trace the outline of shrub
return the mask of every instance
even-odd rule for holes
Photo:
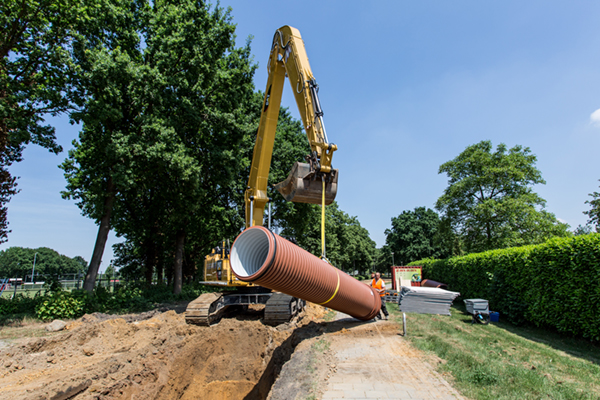
[[[600,257],[600,234],[590,234],[567,238],[558,238],[552,239],[543,244],[496,250],[443,260],[433,260],[429,259],[413,262],[408,265],[422,265],[424,277],[449,284],[451,290],[459,291],[463,298],[484,298],[489,300],[491,308],[502,312],[503,316],[513,323],[531,322],[538,326],[552,326],[560,331],[583,336],[596,341],[600,340]]]
[[[91,311],[91,300],[89,295],[84,291],[75,291],[71,292],[63,291],[57,291],[45,296],[35,308],[37,318],[45,321],[55,319],[72,319],[80,317],[87,312]]]
[[[100,303],[104,311],[115,312],[136,312],[149,310],[152,306],[152,302],[147,299],[143,296],[143,292],[141,288],[133,286],[121,286],[112,294],[108,298],[104,303]]]
[[[32,310],[34,310],[36,306],[39,302],[41,298],[38,296],[31,298],[27,297],[22,294],[18,294],[12,299],[0,298],[0,315],[4,316],[20,314],[30,314]]]

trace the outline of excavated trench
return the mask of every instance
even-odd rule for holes
[[[172,311],[159,313],[144,320],[121,318],[103,320],[105,316],[86,316],[70,325],[67,331],[51,337],[35,339],[17,346],[4,347],[0,352],[0,393],[14,400],[25,399],[220,399],[266,399],[273,384],[282,367],[290,358],[298,344],[306,339],[320,335],[323,331],[320,321],[324,310],[312,304],[296,323],[275,328],[261,324],[259,310],[252,310],[235,318],[223,320],[213,327],[187,326],[182,315]]]

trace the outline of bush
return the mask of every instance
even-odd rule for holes
[[[42,320],[63,319],[70,319],[77,318],[86,313],[97,311],[107,313],[123,313],[148,311],[160,303],[172,302],[178,300],[192,300],[204,293],[222,290],[229,290],[229,288],[213,287],[195,283],[183,286],[181,295],[174,295],[171,288],[163,284],[150,286],[124,285],[116,287],[114,292],[110,292],[104,287],[96,287],[92,296],[84,290],[75,290],[71,292],[61,290],[59,285],[48,285],[46,294],[42,296],[37,295],[32,299],[19,294],[13,299],[0,299],[0,316],[4,319],[9,319],[23,315],[30,315]]]
[[[133,286],[120,286],[114,293],[108,293],[108,296],[104,299],[97,295],[99,307],[103,312],[113,312],[118,313],[137,312],[149,310],[152,306],[152,302],[143,296],[143,292],[141,288]]]
[[[11,299],[0,298],[0,315],[5,316],[21,314],[31,314],[34,309],[41,299],[40,295],[33,298],[26,297],[21,294],[17,294],[15,298]]]
[[[44,321],[56,319],[72,319],[77,318],[92,310],[92,303],[91,298],[87,292],[83,291],[75,291],[71,292],[63,291],[57,291],[45,296],[35,308],[36,317]]]
[[[600,340],[600,243],[600,234],[591,234],[567,238],[558,238],[552,239],[543,244],[496,250],[443,260],[433,260],[429,259],[413,262],[408,265],[419,265],[423,267],[423,276],[448,284],[451,290],[459,291],[463,298],[484,298],[490,300],[490,308],[502,312],[503,317],[516,324],[528,321],[538,326],[552,326],[560,331],[582,336],[596,341]]]

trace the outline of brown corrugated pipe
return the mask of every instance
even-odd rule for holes
[[[381,305],[380,296],[369,286],[360,282],[343,272],[276,234],[261,226],[254,226],[243,231],[236,239],[231,249],[230,258],[232,271],[238,279],[249,282],[321,305],[350,315],[361,320],[368,320],[373,318],[379,313]]]
[[[431,287],[444,289],[448,289],[448,285],[444,283],[439,282],[427,279],[423,279],[425,280],[422,280],[421,285],[423,287]]]

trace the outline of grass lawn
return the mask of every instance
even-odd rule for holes
[[[44,329],[47,324],[29,316],[24,316],[24,317],[5,320],[0,320],[0,347],[9,343],[15,340],[39,337],[44,337],[58,334],[58,332],[49,332]]]
[[[454,306],[451,316],[416,314],[407,314],[407,339],[417,348],[433,353],[442,360],[438,365],[439,371],[453,377],[451,384],[465,396],[471,399],[600,399],[600,344],[576,338],[572,338],[547,330],[529,327],[517,327],[501,321],[487,325],[471,324],[471,316],[462,308]],[[394,304],[388,302],[388,308],[394,320],[402,325],[402,314]]]

